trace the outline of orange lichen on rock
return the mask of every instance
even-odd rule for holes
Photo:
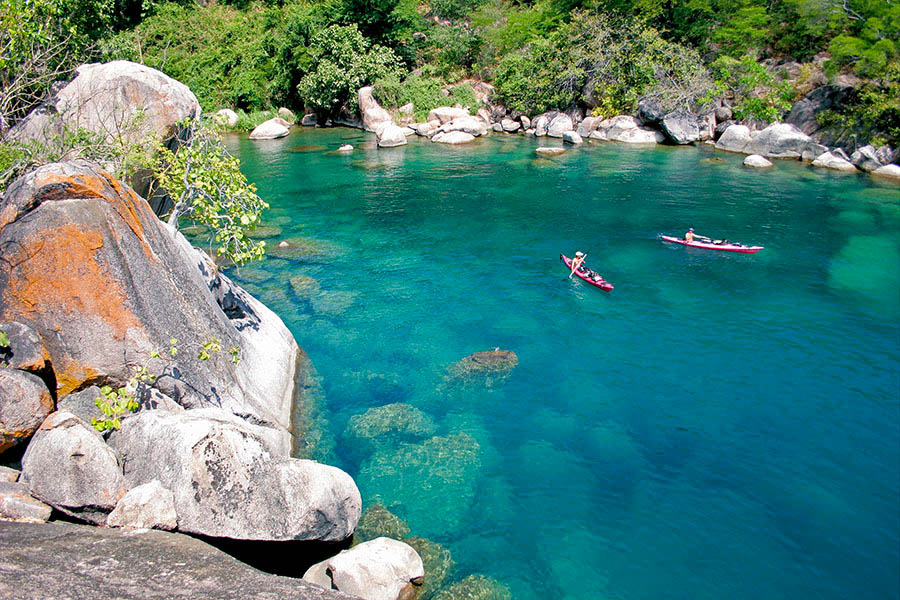
[[[127,296],[119,284],[98,263],[95,253],[104,246],[100,232],[81,229],[74,225],[64,225],[54,229],[43,230],[40,239],[24,239],[8,261],[18,267],[10,271],[7,285],[2,293],[7,315],[23,314],[43,320],[51,316],[78,318],[98,318],[107,324],[116,339],[124,340],[128,329],[141,325],[129,307]]]
[[[143,242],[147,250],[143,220],[153,217],[147,204],[130,188],[124,186],[107,172],[98,170],[99,175],[80,174],[69,176],[51,172],[42,174],[34,183],[36,189],[35,196],[42,201],[74,198],[103,200],[109,203],[138,238]]]

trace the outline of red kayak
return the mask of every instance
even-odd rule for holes
[[[614,286],[605,280],[597,273],[596,273],[583,264],[574,272],[577,276],[586,282],[594,286],[607,291],[614,289]],[[560,258],[571,272],[571,259],[560,253]]]
[[[659,235],[660,239],[666,242],[677,243],[687,246],[715,250],[727,251],[745,253],[755,253],[762,249],[762,246],[747,246],[739,243],[729,242],[726,240],[715,240],[708,242],[698,241],[688,242],[684,239],[663,235]]]

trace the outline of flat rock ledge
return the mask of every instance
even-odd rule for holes
[[[154,530],[130,532],[58,522],[43,524],[0,522],[0,598],[64,598],[177,599],[287,598],[307,600],[354,600],[353,596],[307,583],[301,580],[262,573],[210,545],[192,537]]]

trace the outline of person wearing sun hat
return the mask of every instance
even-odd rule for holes
[[[569,278],[581,267],[584,262],[586,258],[586,254],[580,251],[576,251],[575,256],[571,262],[571,270]]]

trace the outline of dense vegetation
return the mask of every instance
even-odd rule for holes
[[[496,99],[515,111],[531,114],[553,108],[579,108],[600,115],[633,112],[640,97],[652,96],[666,108],[694,108],[726,97],[738,118],[776,120],[805,92],[842,74],[862,79],[848,104],[821,118],[830,124],[882,137],[895,145],[900,141],[900,48],[900,3],[896,0],[276,0],[258,1],[240,0],[208,5],[158,0],[0,0],[1,45],[0,74],[3,84],[24,65],[19,54],[32,38],[72,48],[52,66],[65,70],[68,57],[125,58],[151,65],[190,85],[207,111],[228,107],[251,113],[279,106],[313,110],[327,117],[354,110],[356,87],[375,83],[378,98],[390,107],[413,101],[417,115],[447,101],[444,95],[462,80],[486,80],[496,87]],[[14,122],[33,101],[0,104],[7,122]],[[775,68],[782,63],[793,64],[789,70]],[[38,21],[48,26],[25,26]]]

